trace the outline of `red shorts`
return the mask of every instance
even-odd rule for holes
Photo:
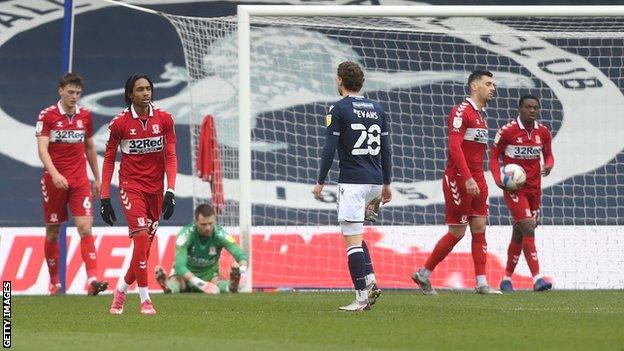
[[[504,190],[504,198],[508,208],[514,220],[514,224],[521,220],[534,218],[537,223],[539,218],[541,195],[541,189],[525,189],[521,188],[521,189],[513,193]]]
[[[135,232],[139,230],[146,229],[151,240],[156,233],[157,228],[162,209],[163,199],[163,194],[151,194],[135,189],[128,189],[120,188],[119,191],[121,205],[124,211],[128,224],[130,237]]]
[[[476,196],[469,195],[466,190],[465,183],[459,176],[454,176],[445,174],[443,178],[443,189],[445,201],[445,223],[448,225],[463,225],[468,224],[469,217],[487,217],[489,209],[488,200],[488,192],[487,185],[484,180],[476,182],[481,192]]]
[[[67,190],[58,189],[53,183],[52,178],[48,172],[44,172],[40,182],[41,186],[44,215],[45,224],[59,224],[68,220],[67,204],[69,204],[73,217],[86,216],[92,216],[92,204],[91,185],[88,178],[74,179],[68,179],[69,187]]]

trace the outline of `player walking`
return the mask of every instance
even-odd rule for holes
[[[122,314],[127,288],[136,280],[140,298],[140,314],[152,314],[156,313],[148,293],[147,284],[148,274],[146,269],[150,246],[157,229],[162,210],[163,219],[168,220],[173,214],[175,203],[174,187],[177,173],[176,142],[173,115],[152,105],[153,91],[153,82],[145,75],[136,74],[129,77],[125,85],[125,103],[129,107],[113,118],[109,126],[110,135],[107,142],[102,172],[103,176],[101,203],[101,214],[104,221],[112,226],[116,219],[110,199],[110,185],[114,169],[117,147],[121,150],[121,161],[119,173],[119,188],[120,198],[128,224],[130,236],[134,245],[131,262],[127,272],[114,291],[114,297],[110,310],[111,314]],[[167,178],[167,189],[163,199],[164,174]]]
[[[471,73],[468,79],[468,85],[470,89],[470,97],[452,109],[448,118],[449,138],[448,159],[443,182],[443,189],[445,200],[445,221],[448,226],[448,232],[438,242],[423,267],[413,274],[412,278],[419,286],[424,294],[431,295],[437,294],[430,283],[430,275],[435,268],[451,251],[464,235],[468,224],[472,235],[472,254],[476,279],[476,292],[480,294],[500,294],[500,292],[489,287],[487,283],[485,271],[487,256],[487,246],[485,234],[488,212],[488,191],[483,169],[483,163],[488,141],[487,125],[483,114],[485,105],[493,98],[495,87],[492,72],[478,70]]]
[[[364,75],[361,69],[356,63],[347,61],[340,64],[337,70],[337,78],[338,92],[343,98],[330,107],[326,120],[327,131],[317,183],[313,191],[315,197],[321,200],[323,187],[328,172],[331,167],[336,149],[338,149],[340,168],[338,184],[338,220],[346,243],[349,269],[356,292],[356,300],[347,306],[339,307],[344,311],[354,311],[369,310],[381,293],[377,287],[372,263],[367,245],[363,240],[363,225],[366,209],[369,204],[379,203],[379,197],[384,204],[390,201],[392,196],[390,185],[391,179],[391,149],[387,116],[378,103],[358,95],[364,81]]]
[[[38,153],[44,167],[41,183],[46,233],[44,252],[50,276],[49,294],[54,296],[61,292],[59,273],[59,248],[58,239],[61,223],[67,221],[67,205],[69,204],[80,239],[80,247],[87,274],[87,295],[95,295],[107,289],[109,283],[97,280],[97,260],[92,231],[93,218],[91,185],[86,172],[86,159],[94,176],[93,195],[98,196],[101,188],[100,174],[97,164],[97,156],[93,139],[93,126],[91,112],[77,104],[83,90],[83,77],[70,72],[60,79],[58,90],[60,101],[40,112],[36,126]]]
[[[525,95],[520,98],[518,103],[519,115],[517,119],[508,123],[497,132],[489,159],[490,169],[496,184],[504,190],[504,198],[514,221],[512,236],[508,249],[508,258],[504,277],[500,285],[500,289],[505,292],[513,292],[511,278],[519,258],[522,250],[533,277],[535,291],[542,291],[552,289],[552,284],[544,279],[540,271],[534,237],[540,211],[541,193],[541,176],[548,176],[554,164],[551,145],[551,134],[547,127],[536,121],[539,115],[540,105],[539,99],[532,95]],[[518,164],[525,170],[527,179],[523,187],[513,192],[507,191],[501,181],[500,165],[499,159],[502,154],[504,164]],[[543,169],[541,165],[541,159],[542,155],[544,160]]]

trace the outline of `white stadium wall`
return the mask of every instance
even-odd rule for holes
[[[253,232],[254,259],[257,263],[254,268],[254,288],[348,288],[349,281],[342,240],[336,226],[321,227],[256,227]],[[537,229],[537,242],[542,272],[553,281],[555,289],[620,289],[624,287],[624,228],[616,226],[544,226]],[[421,266],[445,228],[438,226],[398,226],[394,227],[367,227],[366,236],[376,268],[376,275],[383,288],[416,288],[409,276],[417,266]],[[12,280],[14,294],[46,294],[49,277],[43,255],[44,227],[34,228],[0,228],[0,273],[3,280]],[[124,227],[94,228],[98,258],[98,274],[115,286],[129,263],[131,244]],[[468,289],[473,287],[473,272],[469,238],[464,238],[447,259],[434,271],[433,282],[439,288]],[[487,275],[491,285],[498,285],[503,273],[510,230],[508,226],[492,226],[487,231],[489,251]],[[86,280],[79,248],[79,238],[74,228],[68,228],[67,286],[69,294],[83,294]],[[156,264],[163,264],[168,270],[173,262],[175,235],[181,227],[161,227],[149,261],[150,273]],[[515,287],[527,289],[531,286],[531,278],[523,258],[521,258],[514,279]],[[232,259],[227,253],[220,267],[226,267]],[[154,280],[150,279],[150,289],[157,292],[159,288]]]

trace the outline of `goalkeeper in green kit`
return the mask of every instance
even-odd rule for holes
[[[176,241],[176,249],[174,266],[171,275],[167,276],[162,266],[156,266],[155,273],[157,281],[165,293],[192,292],[202,292],[210,294],[215,294],[228,292],[237,293],[245,282],[245,275],[248,264],[248,257],[235,242],[234,238],[225,231],[220,225],[216,224],[215,210],[209,204],[201,204],[195,210],[195,221],[187,225],[178,233]],[[224,247],[235,259],[231,266],[229,280],[219,274],[219,257]]]

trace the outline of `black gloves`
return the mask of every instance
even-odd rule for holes
[[[162,209],[163,217],[166,221],[167,220],[172,216],[174,212],[175,202],[175,196],[173,192],[171,190],[167,190],[164,196],[163,206]]]
[[[117,219],[112,206],[110,202],[110,198],[104,198],[106,199],[101,199],[101,210],[100,210],[103,221],[111,226],[113,226],[113,224]]]
[[[117,219],[109,198],[104,198],[106,199],[101,199],[101,215],[104,222],[111,226],[117,221]],[[166,221],[173,215],[175,204],[175,196],[173,192],[169,190],[167,190],[164,196],[163,206],[162,208],[163,217]]]

